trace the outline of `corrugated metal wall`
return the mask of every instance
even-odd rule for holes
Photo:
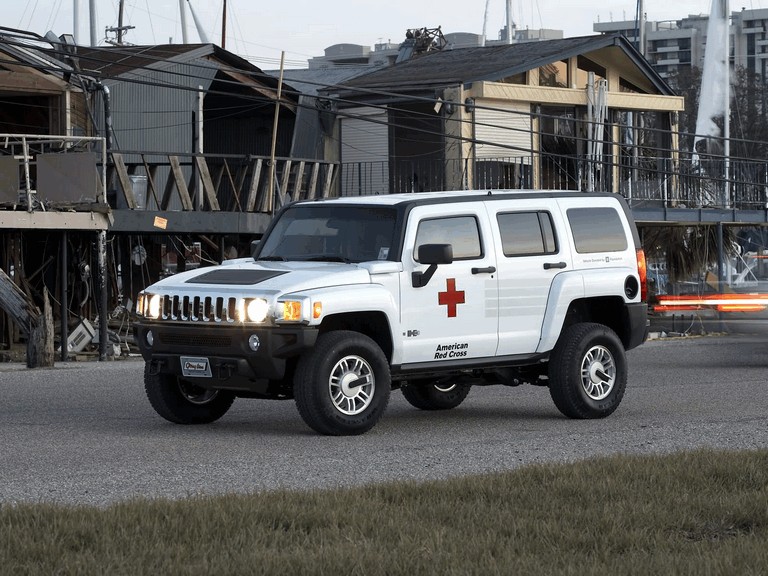
[[[198,105],[198,86],[204,91],[208,89],[217,70],[209,65],[205,67],[191,64],[175,64],[165,71],[143,70],[140,75],[125,75],[125,81],[106,81],[111,93],[114,138],[113,147],[117,149],[151,151],[170,153],[179,152],[193,152],[193,124]],[[103,127],[103,106],[97,111],[101,116],[98,123]],[[132,78],[141,82],[131,82]]]
[[[386,111],[370,108],[355,108],[344,112],[356,117],[341,118],[341,161],[343,166],[341,195],[379,194],[387,194],[389,190],[389,143]]]
[[[532,146],[530,103],[515,103],[493,102],[493,105],[484,103],[483,106],[493,106],[493,109],[478,107],[475,111],[475,137],[479,142],[476,147],[476,159],[521,157],[530,158]],[[497,142],[510,147],[495,146],[491,144],[484,144],[480,142]]]

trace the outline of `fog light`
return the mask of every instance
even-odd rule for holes
[[[259,348],[260,344],[260,340],[258,336],[254,334],[250,336],[248,340],[248,344],[252,351],[256,352]]]
[[[154,342],[154,336],[151,330],[147,330],[145,337],[146,342],[149,347],[152,347]]]

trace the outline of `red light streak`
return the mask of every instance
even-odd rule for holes
[[[705,310],[709,309],[724,312],[759,312],[768,308],[768,294],[751,294],[728,293],[724,294],[709,294],[701,296],[691,295],[658,295],[658,303],[652,306],[653,311],[660,312],[688,311]]]

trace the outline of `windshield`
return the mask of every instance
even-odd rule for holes
[[[262,242],[257,260],[291,260],[357,262],[388,259],[394,240],[396,213],[394,209],[386,207],[350,206],[307,204],[291,207],[284,211],[269,234]]]

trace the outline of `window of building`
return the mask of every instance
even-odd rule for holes
[[[585,88],[588,82],[590,72],[594,73],[596,82],[601,79],[605,79],[607,75],[606,69],[587,58],[580,55],[577,59],[577,66],[575,86],[577,88]]]
[[[552,254],[558,251],[550,214],[546,212],[517,212],[511,213],[498,214],[497,217],[502,241],[503,252],[506,257]]]
[[[643,90],[642,90],[635,85],[624,78],[620,78],[619,84],[619,88],[620,92],[635,93],[643,94],[648,92]]]
[[[527,72],[520,73],[503,78],[500,82],[502,83],[523,85],[527,85]]]
[[[539,70],[539,85],[542,86],[563,88],[568,87],[568,68],[567,61],[558,61],[542,66]]]

